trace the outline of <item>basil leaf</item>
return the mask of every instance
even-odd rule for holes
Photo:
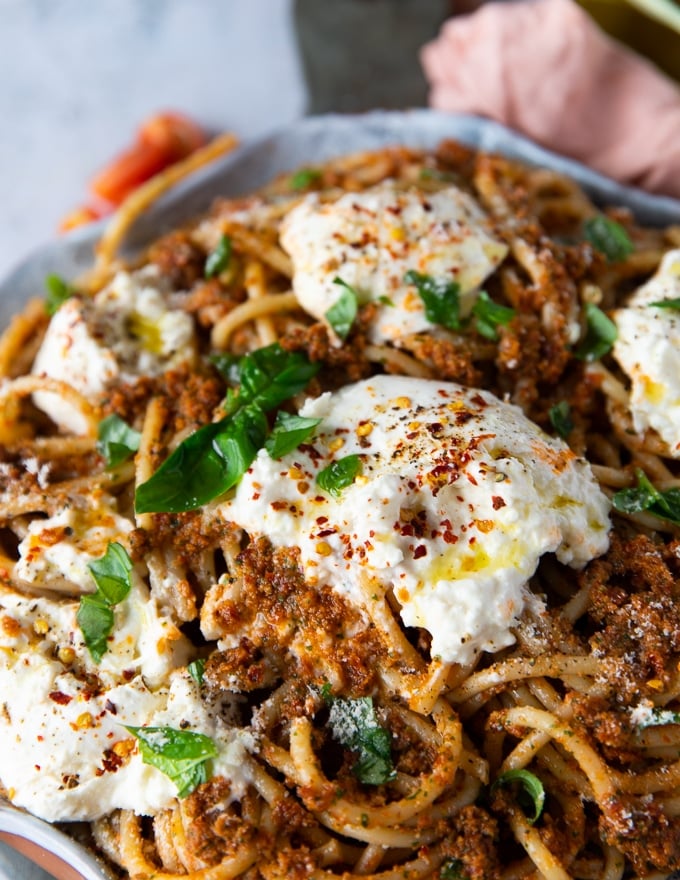
[[[54,274],[48,274],[45,279],[45,283],[47,290],[47,296],[45,302],[45,309],[48,315],[52,316],[66,300],[75,295],[76,291],[71,285],[58,275]]]
[[[252,405],[242,409],[233,417],[225,422],[223,429],[216,434],[213,441],[213,447],[220,456],[222,468],[219,482],[213,486],[213,498],[223,494],[236,485],[255,459],[258,451],[264,444],[268,430],[268,426],[265,414],[259,407]]]
[[[599,359],[610,351],[618,335],[616,326],[599,307],[591,303],[586,303],[585,310],[587,329],[586,336],[575,352],[575,356],[581,360],[592,361]]]
[[[650,307],[662,308],[672,310],[680,310],[680,298],[665,299],[667,300],[656,301],[648,304],[649,308]]]
[[[216,246],[207,257],[204,269],[205,277],[209,279],[218,275],[228,267],[230,262],[232,250],[231,240],[227,235],[223,234]]]
[[[265,442],[265,448],[272,459],[279,459],[295,449],[311,435],[321,419],[302,417],[298,415],[292,415],[284,411],[279,411],[272,432]]]
[[[303,352],[287,352],[277,342],[244,356],[239,363],[240,390],[234,401],[240,406],[252,403],[267,411],[272,410],[304,389],[320,368],[320,364],[311,363]]]
[[[552,425],[560,437],[566,439],[574,428],[574,424],[571,415],[570,407],[568,402],[563,400],[551,407],[548,414]]]
[[[358,310],[358,296],[355,290],[340,278],[336,277],[333,282],[344,287],[339,298],[325,314],[325,317],[332,328],[339,338],[343,341],[346,339],[356,318]]]
[[[138,486],[135,495],[135,508],[138,513],[153,512],[179,512],[193,509],[210,502],[218,493],[214,488],[221,483],[224,472],[224,463],[221,455],[212,443],[222,425],[220,421],[202,427],[183,441],[160,466],[150,479]]]
[[[494,302],[485,291],[480,291],[477,301],[473,307],[472,312],[476,319],[475,328],[479,334],[493,341],[498,339],[497,326],[502,325],[507,325],[513,320],[516,314],[515,309]]]
[[[111,606],[118,604],[126,598],[131,588],[130,575],[133,565],[126,551],[121,544],[114,542],[108,545],[107,550],[104,556],[91,562],[88,566],[97,587],[97,593],[101,595],[104,601]]]
[[[187,669],[188,673],[199,686],[203,683],[206,660],[199,658],[188,664]]]
[[[109,544],[103,557],[92,561],[88,566],[97,587],[95,592],[81,597],[76,618],[86,644],[95,662],[100,662],[108,647],[108,638],[113,629],[114,623],[113,607],[123,601],[129,593],[131,588],[130,574],[133,568],[133,564],[124,548],[117,541]]]
[[[329,720],[334,739],[349,750],[358,753],[358,759],[353,768],[354,775],[362,782],[369,785],[378,785],[394,780],[396,775],[391,756],[390,735],[388,731],[381,727],[376,716],[372,698],[366,697],[357,699],[335,698],[331,704]]]
[[[302,168],[291,176],[289,182],[290,188],[294,190],[303,190],[320,181],[322,174],[320,170],[312,168]]]
[[[612,498],[613,507],[617,510],[624,513],[635,513],[649,509],[660,497],[660,494],[646,476],[642,470],[636,468],[637,487],[620,490],[615,493]]]
[[[533,811],[533,815],[527,817],[530,824],[533,825],[538,819],[542,812],[545,800],[545,791],[542,783],[539,778],[529,771],[522,769],[508,771],[502,774],[496,779],[491,788],[492,793],[497,787],[510,785],[516,782],[520,784],[523,792],[529,797]]]
[[[259,449],[263,447],[269,431],[265,413],[301,391],[318,370],[320,365],[311,363],[302,352],[287,352],[276,343],[241,358],[238,365],[240,384],[239,391],[230,393],[225,404],[228,415],[219,421],[202,427],[182,442],[148,480],[137,488],[135,502],[136,512],[181,512],[194,509],[210,502],[235,486],[252,463]]]
[[[680,489],[672,488],[661,492],[654,487],[642,470],[636,468],[637,486],[617,491],[612,498],[612,504],[615,509],[621,512],[630,514],[642,511],[647,511],[659,517],[680,526]]]
[[[440,869],[440,875],[441,880],[468,880],[468,875],[464,870],[464,865],[461,859],[449,859],[443,863]]]
[[[108,638],[114,628],[114,614],[111,606],[96,593],[82,596],[76,616],[77,623],[82,633],[86,645],[95,662],[99,663],[108,649]]]
[[[173,781],[177,787],[177,797],[183,798],[189,795],[199,785],[208,781],[208,761],[218,755],[217,747],[211,738],[203,734],[166,727],[137,727],[127,726],[126,729],[138,739],[140,751],[144,763],[156,767]]]
[[[615,221],[603,215],[597,215],[586,220],[584,224],[584,236],[596,249],[605,254],[609,262],[614,262],[623,260],[633,252],[634,248],[626,229]]]
[[[434,279],[430,276],[419,273],[410,269],[404,276],[406,283],[415,285],[425,308],[425,313],[428,320],[451,330],[457,330],[461,328],[459,295],[460,287],[457,282],[448,282]]]
[[[237,385],[239,381],[239,363],[241,359],[238,356],[227,353],[222,353],[211,355],[210,360],[225,381],[232,385]]]
[[[99,424],[97,449],[106,460],[107,468],[114,468],[125,461],[139,449],[141,434],[129,426],[125,421],[114,413],[106,418]]]
[[[316,482],[320,487],[334,497],[338,497],[343,489],[351,485],[362,470],[361,457],[357,454],[352,454],[333,462],[316,474]]]

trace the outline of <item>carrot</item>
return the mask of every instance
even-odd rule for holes
[[[137,139],[133,146],[123,152],[91,180],[90,189],[95,195],[117,205],[139,185],[175,162],[185,157],[207,142],[206,133],[194,122],[182,114],[168,112],[155,115],[144,122],[137,132]]]

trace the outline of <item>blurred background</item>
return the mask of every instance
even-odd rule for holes
[[[480,4],[474,0],[96,0],[0,0],[0,277],[38,245],[53,236],[63,216],[86,200],[87,184],[98,170],[130,143],[141,121],[159,110],[183,110],[212,132],[230,130],[244,142],[276,129],[308,113],[422,106],[427,103],[427,87],[418,59],[418,48],[435,36],[446,17],[467,13]],[[669,41],[670,30],[639,9],[650,1],[594,0],[585,4],[598,21],[676,76],[680,76],[680,36],[674,47]],[[657,0],[657,4],[678,8],[672,0]]]

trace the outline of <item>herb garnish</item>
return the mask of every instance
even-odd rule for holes
[[[205,278],[209,279],[218,275],[226,269],[230,262],[232,250],[231,240],[227,235],[223,234],[216,246],[207,257],[204,269]]]
[[[586,220],[584,224],[584,236],[596,249],[605,254],[609,263],[623,260],[633,252],[634,247],[626,230],[621,224],[603,215],[597,215]]]
[[[343,289],[338,299],[325,314],[325,316],[331,327],[339,338],[344,341],[347,337],[356,318],[358,307],[358,295],[352,287],[340,278],[336,277],[333,283],[340,285]]]
[[[680,311],[680,298],[671,298],[669,299],[652,302],[647,305],[650,307],[662,308],[664,309]]]
[[[358,759],[351,771],[361,782],[370,785],[378,785],[392,781],[397,777],[391,757],[390,734],[379,724],[371,696],[356,699],[332,698],[329,720],[334,739],[349,750],[358,753]]]
[[[453,281],[449,282],[435,279],[428,275],[422,274],[410,269],[404,276],[404,280],[409,284],[415,285],[425,308],[425,314],[428,320],[451,330],[459,330],[461,326],[460,319],[459,284]]]
[[[645,707],[643,714],[635,709],[633,715],[636,716],[634,722],[635,727],[641,730],[649,727],[673,724],[677,725],[680,724],[680,712],[656,707]]]
[[[533,825],[538,819],[542,812],[545,800],[545,791],[542,783],[539,778],[529,771],[521,769],[507,771],[499,776],[495,781],[491,787],[491,792],[502,786],[510,785],[516,782],[520,784],[522,790],[529,798],[533,811],[533,815],[527,817],[529,824]]]
[[[66,300],[72,297],[76,292],[75,288],[57,274],[48,274],[45,279],[45,283],[47,290],[47,296],[45,302],[45,309],[48,315],[52,316]]]
[[[112,414],[100,422],[98,429],[98,436],[97,449],[106,460],[107,468],[112,469],[125,461],[139,449],[142,434],[132,428],[116,414]]]
[[[516,315],[515,309],[494,302],[485,291],[480,291],[478,298],[472,309],[472,314],[476,317],[475,328],[479,334],[490,340],[494,341],[498,340],[497,326],[510,324]]]
[[[279,459],[295,449],[311,435],[316,427],[322,420],[318,418],[308,418],[297,415],[293,415],[281,410],[277,414],[273,430],[265,442],[265,448],[272,459]]]
[[[322,489],[334,497],[339,497],[343,489],[351,485],[361,472],[362,466],[361,457],[357,454],[352,454],[333,462],[316,474],[316,482]]]
[[[187,667],[187,671],[194,681],[200,686],[203,682],[204,674],[206,662],[205,659],[197,658],[189,663]]]
[[[658,491],[640,468],[635,471],[638,486],[620,490],[613,495],[612,502],[614,508],[623,513],[634,513],[642,511],[647,511],[665,520],[680,526],[680,489],[674,487],[664,491]]]
[[[618,334],[616,326],[600,308],[590,302],[585,304],[585,314],[587,325],[587,331],[585,337],[575,352],[575,356],[581,360],[592,361],[599,359],[609,352],[617,338]]]
[[[548,415],[552,425],[560,437],[566,439],[573,429],[574,425],[569,404],[566,400],[562,400],[550,408]]]
[[[236,485],[253,461],[259,449],[263,447],[269,432],[269,425],[265,414],[302,390],[319,369],[319,365],[310,363],[303,353],[286,351],[276,343],[244,356],[238,363],[239,388],[229,390],[224,407],[227,414],[220,420],[202,427],[180,444],[159,468],[150,479],[137,488],[135,502],[136,512],[180,512],[194,509],[210,502]]]
[[[108,545],[105,555],[99,559],[93,560],[88,566],[97,587],[95,592],[81,597],[77,615],[77,621],[88,649],[95,662],[99,662],[108,649],[108,637],[113,630],[114,620],[113,608],[127,597],[131,588],[130,574],[133,567],[132,562],[124,548],[117,541]]]
[[[446,860],[442,865],[440,869],[440,875],[441,880],[468,880],[468,875],[464,870],[464,865],[462,860],[456,858]]]
[[[199,785],[208,781],[208,761],[218,755],[217,747],[211,738],[203,734],[167,727],[139,727],[127,726],[126,729],[138,739],[143,762],[157,768],[172,780],[177,787],[177,796],[182,799],[192,793]]]
[[[290,188],[294,190],[303,190],[318,182],[322,176],[320,169],[310,168],[302,168],[291,176],[289,182]]]

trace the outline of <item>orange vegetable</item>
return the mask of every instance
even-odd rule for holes
[[[175,113],[165,113],[152,116],[138,129],[136,142],[97,174],[90,184],[90,190],[97,196],[117,205],[138,186],[173,163],[185,157],[207,142],[207,137],[204,131],[188,117]]]
[[[99,219],[112,211],[113,207],[105,204],[97,205],[88,204],[79,206],[68,213],[62,218],[59,224],[58,231],[64,233],[81,226]]]

